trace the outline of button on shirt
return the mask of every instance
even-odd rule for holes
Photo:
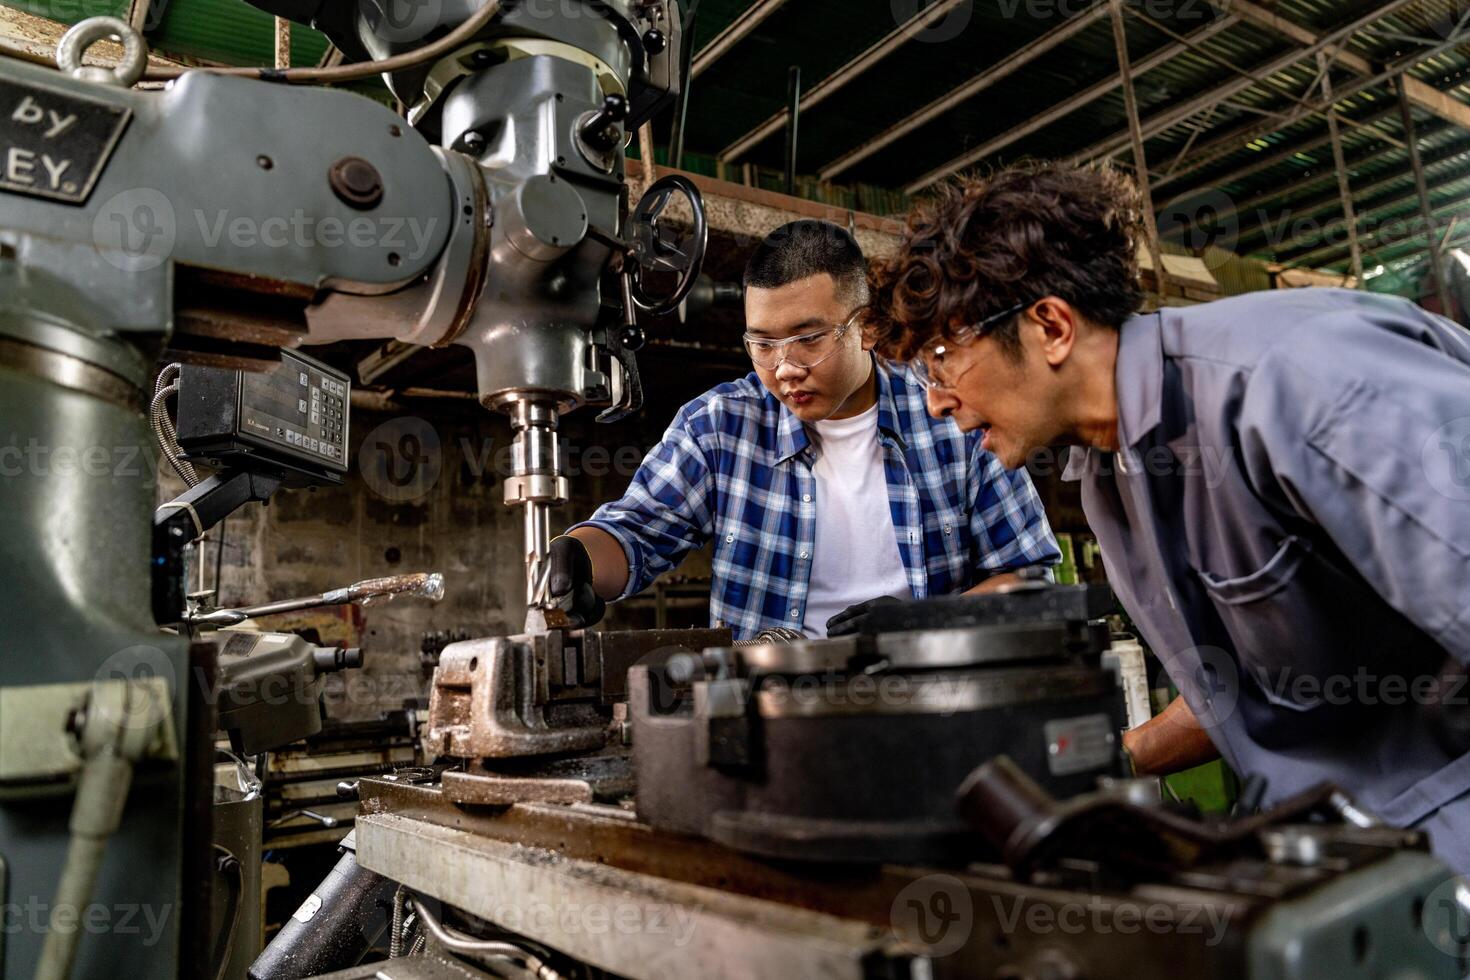
[[[1391,824],[1427,829],[1436,850],[1461,872],[1470,872],[1470,759],[1436,736],[1423,685],[1433,681],[1449,656],[1470,664],[1470,333],[1399,298],[1343,290],[1303,289],[1257,293],[1131,318],[1122,325],[1116,369],[1121,452],[1073,451],[1067,474],[1082,479],[1083,504],[1115,591],[1226,759],[1239,772],[1266,776],[1270,803],[1323,781],[1335,782]]]
[[[741,640],[771,626],[801,627],[812,597],[812,555],[816,546],[818,490],[814,469],[818,451],[805,425],[751,374],[718,387],[682,407],[658,445],[647,456],[622,499],[602,506],[586,524],[606,531],[622,544],[631,569],[625,596],[640,592],[694,549],[714,539],[711,623],[728,625]],[[962,592],[995,573],[1059,561],[1059,551],[1025,470],[1009,472],[980,447],[979,433],[961,433],[952,421],[927,415],[924,392],[903,370],[876,363],[877,425],[892,532],[913,598]]]
[[[910,599],[912,595],[897,542],[887,496],[882,447],[878,439],[877,405],[852,418],[814,422],[818,456],[813,468],[817,489],[815,537],[810,580],[810,594],[803,631],[809,636],[824,637],[828,620],[851,605],[883,595]]]

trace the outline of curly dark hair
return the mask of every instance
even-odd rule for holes
[[[1041,162],[1010,166],[989,175],[962,178],[943,186],[937,197],[914,209],[895,255],[875,265],[867,325],[881,355],[896,360],[910,360],[930,341],[1012,306],[1051,295],[1065,299],[1091,321],[1116,328],[1142,305],[1136,250],[1142,230],[1141,199],[1132,178],[1108,166],[1078,167]],[[1020,352],[1014,317],[991,333],[1012,355]]]

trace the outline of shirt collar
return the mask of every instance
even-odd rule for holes
[[[880,433],[893,438],[901,449],[907,447],[898,424],[899,416],[896,401],[903,388],[915,385],[907,380],[905,369],[889,369],[874,356],[871,360],[877,381],[878,428]],[[807,428],[797,416],[773,394],[769,394],[779,410],[777,437],[777,463],[784,462],[804,452],[811,444]]]
[[[1162,313],[1156,312],[1129,317],[1121,327],[1115,375],[1118,405],[1120,442],[1126,446],[1134,446],[1160,424],[1164,376],[1164,361],[1162,345]]]
[[[897,400],[900,395],[909,395],[908,388],[917,388],[922,398],[922,389],[910,379],[907,369],[902,367],[891,367],[873,357],[874,369],[877,379],[877,401],[879,410],[877,423],[880,433],[892,437],[901,449],[907,448],[898,419]]]
[[[1161,312],[1131,316],[1121,326],[1115,373],[1120,441],[1125,449],[1131,448],[1159,426],[1161,418],[1164,371]],[[1102,450],[1074,447],[1069,452],[1061,479],[1069,483],[1082,479],[1099,460]],[[1126,465],[1120,461],[1128,456],[1125,452],[1120,458],[1119,469]]]

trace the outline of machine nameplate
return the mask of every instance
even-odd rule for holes
[[[116,146],[132,115],[129,108],[35,84],[0,78],[0,190],[77,204],[84,203]]]
[[[1110,719],[1102,713],[1067,719],[1059,719],[1048,722],[1042,727],[1048,750],[1048,767],[1053,775],[1062,776],[1108,767],[1113,759],[1116,736]]]

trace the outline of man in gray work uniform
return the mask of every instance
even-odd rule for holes
[[[1205,761],[1217,749],[1239,773],[1265,776],[1269,804],[1325,780],[1338,784],[1386,823],[1428,830],[1435,850],[1460,872],[1470,872],[1470,689],[1462,684],[1470,653],[1470,333],[1402,299],[1329,289],[1263,292],[1136,316],[1140,202],[1130,180],[1114,171],[1030,164],[954,185],[913,217],[899,252],[880,274],[872,328],[881,353],[911,362],[928,389],[929,411],[985,433],[983,446],[1012,468],[1049,445],[1072,445],[1067,475],[1082,479],[1083,509],[1099,540],[1110,584],[1184,696],[1161,715],[1124,736],[1138,770],[1163,774]]]

